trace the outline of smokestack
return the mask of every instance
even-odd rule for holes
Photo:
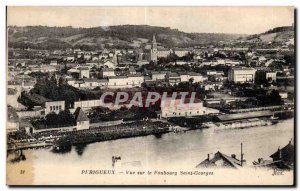
[[[279,156],[279,160],[281,160],[282,156],[282,153],[280,147],[278,149]]]
[[[243,155],[242,146],[242,142],[241,144],[241,166],[243,166]]]
[[[208,153],[207,157],[208,155],[207,159],[209,162],[210,158],[210,155]]]

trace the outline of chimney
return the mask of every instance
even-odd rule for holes
[[[231,157],[235,159],[236,159],[236,155],[234,154],[232,154]]]
[[[210,155],[208,153],[207,158],[208,162],[210,159]]]

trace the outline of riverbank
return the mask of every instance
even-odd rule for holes
[[[7,150],[11,150],[30,149],[50,146],[59,147],[62,145],[70,145],[77,144],[98,142],[118,139],[142,136],[153,135],[160,136],[161,134],[170,132],[171,127],[170,123],[165,122],[161,121],[152,121],[139,121],[127,123],[104,127],[100,126],[84,130],[66,131],[60,131],[56,130],[48,131],[43,131],[33,134],[32,137],[28,137],[28,135],[24,135],[22,140],[22,136],[18,133],[18,141],[14,141],[11,136],[9,139]]]

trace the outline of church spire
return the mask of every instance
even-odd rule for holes
[[[153,36],[153,44],[156,43],[155,33]]]

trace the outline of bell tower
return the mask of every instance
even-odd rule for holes
[[[158,54],[157,53],[157,45],[155,35],[153,35],[153,38],[151,52],[151,60],[157,62],[157,58]]]

